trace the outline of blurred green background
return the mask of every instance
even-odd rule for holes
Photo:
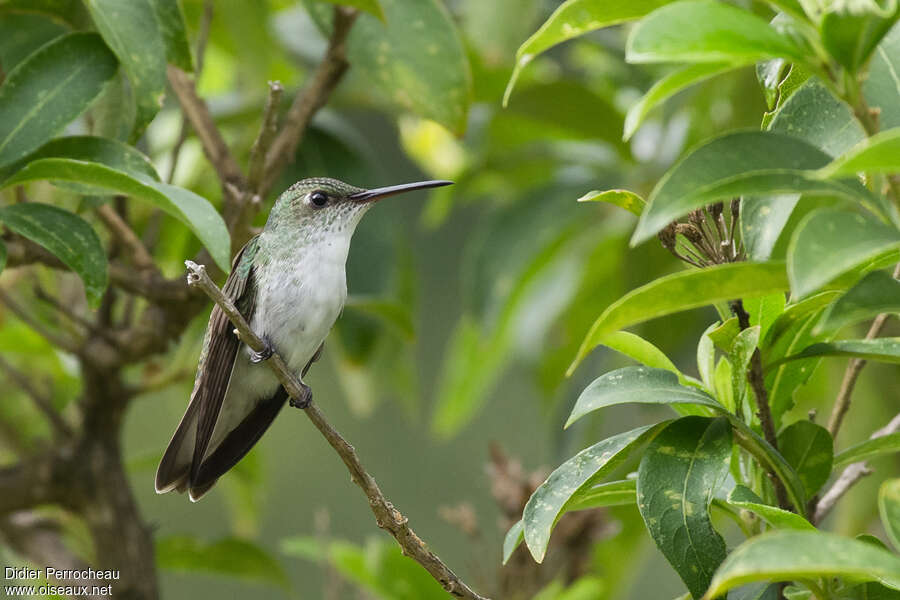
[[[682,267],[654,241],[632,250],[626,246],[635,218],[615,207],[574,202],[590,189],[626,188],[645,193],[686,147],[725,129],[757,127],[765,106],[752,68],[722,76],[682,93],[655,113],[628,144],[621,141],[624,112],[666,69],[623,63],[625,30],[616,27],[579,38],[541,56],[526,69],[506,108],[500,104],[518,47],[559,3],[541,0],[446,0],[445,7],[464,49],[463,73],[472,80],[465,126],[454,132],[375,93],[365,70],[354,68],[313,123],[292,166],[275,187],[275,194],[302,177],[328,176],[371,187],[430,177],[454,179],[456,186],[382,203],[364,219],[353,241],[348,268],[349,304],[307,380],[329,419],[355,446],[384,491],[432,548],[473,586],[489,596],[501,590],[500,547],[510,520],[492,493],[491,442],[530,472],[556,465],[596,438],[647,422],[652,408],[619,408],[588,419],[564,433],[561,427],[577,394],[595,376],[628,362],[609,350],[597,350],[569,380],[563,375],[591,322],[602,309],[629,289]],[[333,551],[341,583],[320,558],[327,542],[355,543],[360,557],[403,578],[418,566],[390,566],[391,539],[376,528],[365,501],[332,450],[300,414],[287,408],[253,452],[198,505],[176,494],[155,495],[152,472],[188,401],[206,315],[196,320],[177,347],[128,373],[132,381],[151,386],[130,408],[122,439],[139,507],[160,541],[161,595],[166,598],[366,598],[350,580],[354,553]],[[280,80],[290,93],[302,83],[326,43],[304,4],[281,0],[246,2],[216,0],[199,88],[230,145],[246,153],[256,133],[267,80]],[[608,511],[586,530],[599,542],[590,546],[584,598],[669,598],[683,588],[658,555],[633,507]],[[48,372],[61,399],[77,396],[79,382],[71,364],[8,314],[0,314],[0,350],[18,363]],[[858,440],[900,409],[898,369],[874,364],[864,374],[843,439]],[[695,374],[695,341],[716,316],[710,309],[648,323],[638,332],[664,350],[685,373]],[[159,226],[157,254],[165,274],[175,276],[200,244],[172,218],[153,222],[151,210],[135,206],[133,216],[143,229]],[[182,121],[178,106],[170,96],[138,146],[152,157],[160,173],[168,173]],[[218,203],[218,183],[195,138],[186,138],[173,180]],[[874,480],[859,484],[840,506],[831,519],[849,533],[875,525]],[[840,361],[832,359],[801,391],[795,414],[828,406],[843,371]],[[8,426],[32,428],[37,438],[44,432],[17,392],[5,385],[3,409]],[[196,40],[205,6],[197,0],[182,2],[190,39]],[[565,560],[527,567],[544,583],[565,579]],[[253,546],[218,547],[220,560],[201,565],[205,546],[224,539],[246,541]],[[74,276],[39,271],[44,285],[77,288]],[[463,504],[477,520],[467,530],[443,511]],[[422,598],[415,585],[383,597]],[[374,298],[383,305],[380,312],[353,305]],[[4,14],[6,32],[23,25]],[[36,200],[51,188],[34,187]],[[274,195],[259,216],[262,225]]]

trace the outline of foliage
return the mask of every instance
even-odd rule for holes
[[[900,448],[897,430],[866,439],[890,409],[890,375],[855,392],[853,420],[840,430],[862,360],[897,367],[900,341],[860,330],[900,312],[900,281],[891,270],[900,258],[900,7],[897,2],[661,0],[269,0],[262,2],[204,2],[200,0],[0,0],[0,375],[12,390],[0,407],[4,463],[41,457],[48,448],[101,447],[119,454],[104,469],[135,510],[109,526],[124,539],[132,522],[149,541],[144,580],[155,589],[155,567],[191,582],[196,572],[271,595],[316,594],[314,572],[379,599],[445,597],[438,584],[386,539],[355,543],[354,519],[338,518],[334,530],[285,538],[285,530],[304,526],[313,496],[342,516],[365,510],[329,478],[334,465],[316,459],[316,448],[264,445],[239,464],[212,496],[224,495],[227,511],[160,503],[145,485],[171,419],[166,407],[183,408],[203,331],[202,305],[183,285],[183,260],[193,257],[224,273],[279,191],[301,177],[326,175],[372,186],[424,177],[451,178],[457,185],[432,191],[422,210],[411,204],[373,211],[355,237],[347,275],[351,296],[313,376],[359,429],[359,448],[418,521],[438,518],[424,470],[440,473],[442,502],[471,497],[482,514],[486,487],[479,477],[487,437],[514,446],[528,463],[548,459],[559,466],[515,488],[523,500],[500,508],[511,525],[505,539],[487,527],[462,543],[439,522],[422,527],[432,548],[458,553],[460,570],[493,597],[571,600],[646,596],[654,561],[667,560],[691,597],[776,598],[784,581],[789,598],[889,598],[897,595],[898,479],[879,481],[865,494],[842,496],[833,519],[826,501],[848,466],[871,460],[881,476]],[[302,93],[323,76],[320,62],[338,15],[359,10],[346,41],[347,66],[317,103],[282,168],[253,188],[268,79],[285,88],[271,110],[284,131]],[[41,511],[82,559],[109,557],[89,509],[114,496],[93,483],[97,493],[63,515]],[[608,528],[566,538],[565,526],[579,515],[598,514]],[[179,80],[207,107],[210,127],[197,127]],[[837,395],[829,423],[811,423],[805,410],[825,407]],[[559,540],[580,540],[570,564],[559,565]],[[849,392],[839,392],[840,358],[850,358]],[[651,540],[661,552],[644,565],[639,549]],[[39,562],[21,546],[5,548],[4,555]],[[850,535],[882,531],[890,546]],[[370,439],[386,421],[394,439]],[[154,544],[142,516],[162,528]],[[691,267],[679,270],[666,251]]]
[[[649,443],[637,468],[635,502],[655,543],[695,598],[723,597],[730,588],[755,581],[791,581],[820,598],[830,598],[861,581],[898,590],[899,559],[888,550],[816,529],[818,495],[837,467],[896,449],[895,433],[875,438],[834,456],[834,440],[853,386],[840,394],[828,429],[805,420],[785,424],[793,395],[822,357],[851,356],[857,359],[896,363],[897,340],[891,338],[833,339],[840,328],[894,310],[896,276],[880,271],[896,262],[900,233],[897,141],[900,129],[890,128],[900,89],[875,65],[896,62],[891,50],[899,34],[897,5],[819,6],[812,3],[768,2],[776,14],[770,23],[744,9],[714,0],[684,0],[622,17],[616,4],[569,0],[523,48],[508,94],[523,66],[551,44],[628,18],[640,20],[629,32],[625,60],[634,63],[676,62],[685,66],[660,79],[630,111],[623,137],[632,137],[649,110],[685,87],[746,64],[755,64],[770,109],[760,130],[728,132],[699,143],[660,178],[645,204],[624,204],[622,190],[605,192],[612,201],[639,214],[632,245],[658,234],[663,246],[699,269],[667,275],[628,293],[601,313],[585,338],[569,373],[620,328],[701,305],[716,305],[722,319],[707,330],[697,350],[702,382],[685,380],[667,358],[625,352],[649,367],[628,367],[599,376],[578,398],[566,426],[603,407],[628,402],[689,406],[726,417],[686,416],[641,430]],[[559,519],[544,498],[553,498],[553,506],[578,508],[583,488],[558,475],[584,462],[584,451],[560,466],[529,500]],[[525,509],[522,521],[507,535],[506,556],[520,532],[537,562],[544,557],[550,523],[543,512]],[[734,514],[748,540],[729,551],[709,516],[714,504]],[[886,481],[879,498],[884,530],[892,532],[894,487]],[[786,263],[764,262],[779,236],[787,238]],[[556,21],[565,10],[567,36],[559,35]],[[802,203],[806,217],[791,223],[790,214]],[[860,131],[847,141],[836,142],[846,131]],[[593,191],[589,197],[603,199],[604,192]],[[748,510],[764,520],[747,519]],[[617,435],[592,447],[615,442]],[[604,485],[598,476],[589,484]]]

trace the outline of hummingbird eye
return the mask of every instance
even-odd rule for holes
[[[315,206],[321,208],[326,204],[328,200],[328,195],[321,191],[315,191],[310,194],[309,198],[311,203]]]

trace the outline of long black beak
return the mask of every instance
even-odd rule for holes
[[[430,180],[428,181],[416,182],[378,188],[367,190],[350,195],[349,199],[354,200],[361,203],[377,201],[383,198],[415,190],[439,187],[453,184],[453,182],[445,180]]]

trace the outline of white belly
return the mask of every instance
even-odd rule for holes
[[[345,268],[347,249],[324,246],[324,252],[284,257],[256,274],[257,297],[253,316],[250,325],[256,334],[269,340],[275,350],[298,377],[324,341],[342,310],[347,294]],[[226,396],[221,407],[207,455],[209,454],[236,424],[240,422],[259,401],[272,397],[280,384],[269,366],[263,363],[254,364],[249,361],[251,349],[243,344],[235,362]]]
[[[266,337],[292,370],[298,373],[303,369],[325,339],[342,310],[346,296],[346,278],[343,262],[339,264],[310,264],[310,260],[303,260],[292,269],[268,278],[263,288],[259,290],[252,325],[257,334]]]

